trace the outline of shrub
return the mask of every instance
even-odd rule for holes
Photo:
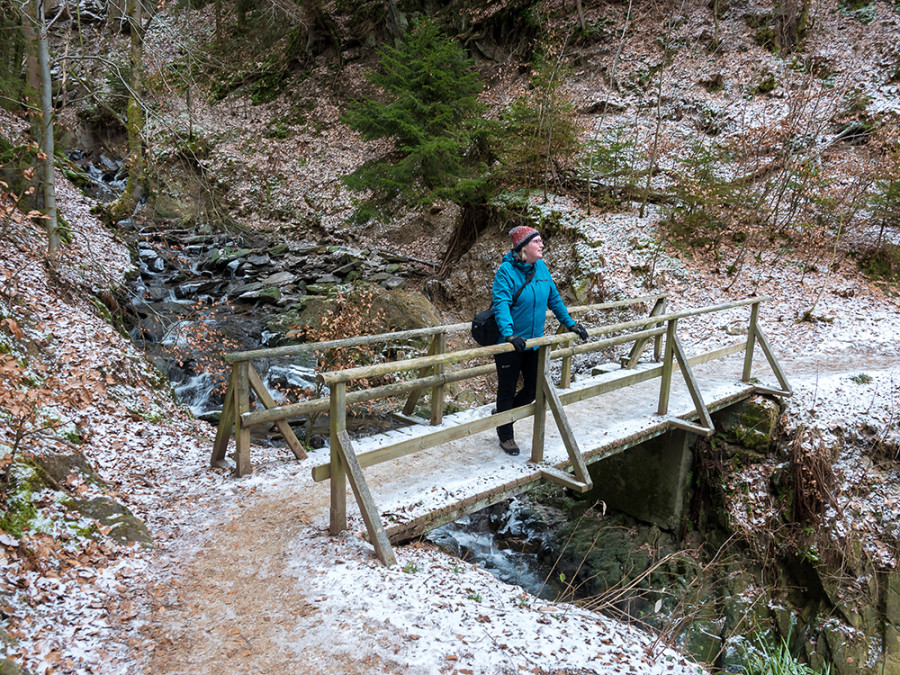
[[[554,62],[546,59],[536,67],[529,91],[515,100],[502,117],[501,162],[504,166],[504,173],[527,186],[534,181],[545,181],[554,171],[557,165],[571,160],[579,149],[573,106],[563,95],[560,88],[567,72]]]
[[[621,201],[619,194],[621,190],[627,192],[636,184],[637,178],[634,168],[638,154],[634,138],[625,127],[616,127],[605,131],[601,138],[588,141],[585,145],[582,153],[579,158],[579,173],[589,180],[602,180],[607,188],[612,188],[611,202]]]

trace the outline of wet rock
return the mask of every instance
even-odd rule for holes
[[[153,302],[158,302],[168,298],[171,292],[164,286],[160,285],[148,285],[145,295],[147,299]]]
[[[168,301],[154,302],[149,304],[150,310],[158,315],[182,315],[188,313],[190,309],[189,305],[184,302],[169,300]]]
[[[263,266],[267,266],[271,264],[271,259],[269,255],[263,254],[254,254],[247,257],[247,261],[250,265],[258,267]]]
[[[315,281],[316,284],[336,284],[341,283],[341,278],[333,274],[326,274],[317,278]]]
[[[228,290],[228,295],[231,297],[237,297],[243,294],[258,291],[265,287],[263,283],[258,281],[248,282],[238,284]]]
[[[209,252],[204,263],[207,266],[220,268],[225,267],[229,264],[237,260],[241,260],[251,254],[251,250],[244,248],[232,250],[227,248],[221,249],[216,249]]]
[[[238,300],[245,301],[256,301],[267,304],[275,304],[279,302],[281,298],[281,292],[277,286],[270,286],[257,290],[249,291],[238,296]]]
[[[219,284],[216,280],[191,282],[178,285],[175,289],[175,297],[182,299],[191,298],[199,294],[213,293]]]
[[[264,286],[283,286],[295,283],[297,280],[297,276],[289,272],[280,272],[270,275],[265,278],[260,280],[260,283]]]
[[[286,244],[277,244],[272,246],[268,250],[268,255],[275,257],[281,257],[285,255],[290,252],[290,247]]]

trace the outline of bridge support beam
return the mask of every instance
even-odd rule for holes
[[[589,496],[604,501],[608,507],[624,512],[643,521],[655,524],[666,530],[676,530],[681,520],[684,497],[693,456],[691,449],[698,435],[678,429],[656,437],[623,453],[617,454],[589,465],[594,487]]]

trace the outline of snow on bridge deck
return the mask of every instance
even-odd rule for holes
[[[500,450],[494,428],[363,469],[390,542],[405,541],[439,526],[533,488],[545,480],[539,469],[548,465],[564,470],[571,465],[562,437],[549,411],[545,434],[544,464],[530,463],[533,416],[515,422],[516,438],[523,454],[510,457]],[[586,464],[621,452],[672,429],[671,416],[694,421],[698,416],[683,377],[677,372],[673,375],[668,416],[657,416],[660,382],[658,377],[563,407]],[[692,367],[706,407],[712,412],[754,395],[756,385],[740,381],[741,363],[732,357]],[[440,426],[416,425],[356,440],[353,447],[362,464],[366,454],[389,445],[491,415],[492,404],[446,416]],[[660,367],[653,362],[580,379],[570,389],[558,391],[562,397],[602,382],[611,382]],[[365,532],[364,522],[352,498],[348,500],[348,528]]]

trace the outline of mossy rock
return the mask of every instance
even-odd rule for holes
[[[828,623],[822,629],[820,639],[824,638],[831,655],[832,673],[836,675],[854,675],[862,670],[865,666],[869,648],[869,643],[864,634],[858,631],[849,632],[841,625],[834,623]]]
[[[720,594],[721,610],[724,620],[722,635],[738,635],[748,637],[766,635],[771,631],[773,620],[770,608],[771,592],[764,583],[740,566],[736,566],[722,578]],[[728,664],[724,663],[727,672],[743,672],[740,668],[742,661],[740,648],[731,650]]]
[[[723,646],[723,641],[719,634],[721,629],[716,622],[704,620],[694,620],[687,629],[684,638],[684,649],[695,659],[704,663],[713,663]]]
[[[88,500],[70,499],[66,504],[69,509],[81,515],[95,520],[102,525],[110,528],[109,537],[120,543],[131,543],[136,542],[144,544],[152,544],[152,538],[145,524],[122,505],[107,497],[98,497]]]
[[[25,668],[14,661],[10,659],[3,659],[0,663],[0,675],[30,675],[30,671]]]
[[[80,453],[68,454],[70,455],[50,454],[34,457],[35,463],[57,484],[65,482],[68,476],[73,473],[78,474],[87,482],[101,488],[108,487],[106,483],[96,474],[87,459]]]
[[[778,82],[774,74],[766,71],[756,85],[756,92],[762,94],[772,93],[778,86]]]
[[[773,446],[779,418],[781,410],[778,404],[772,400],[761,398],[756,398],[738,404],[716,414],[715,419],[716,426],[725,437],[728,442],[736,444],[752,452],[759,453],[767,453]]]

